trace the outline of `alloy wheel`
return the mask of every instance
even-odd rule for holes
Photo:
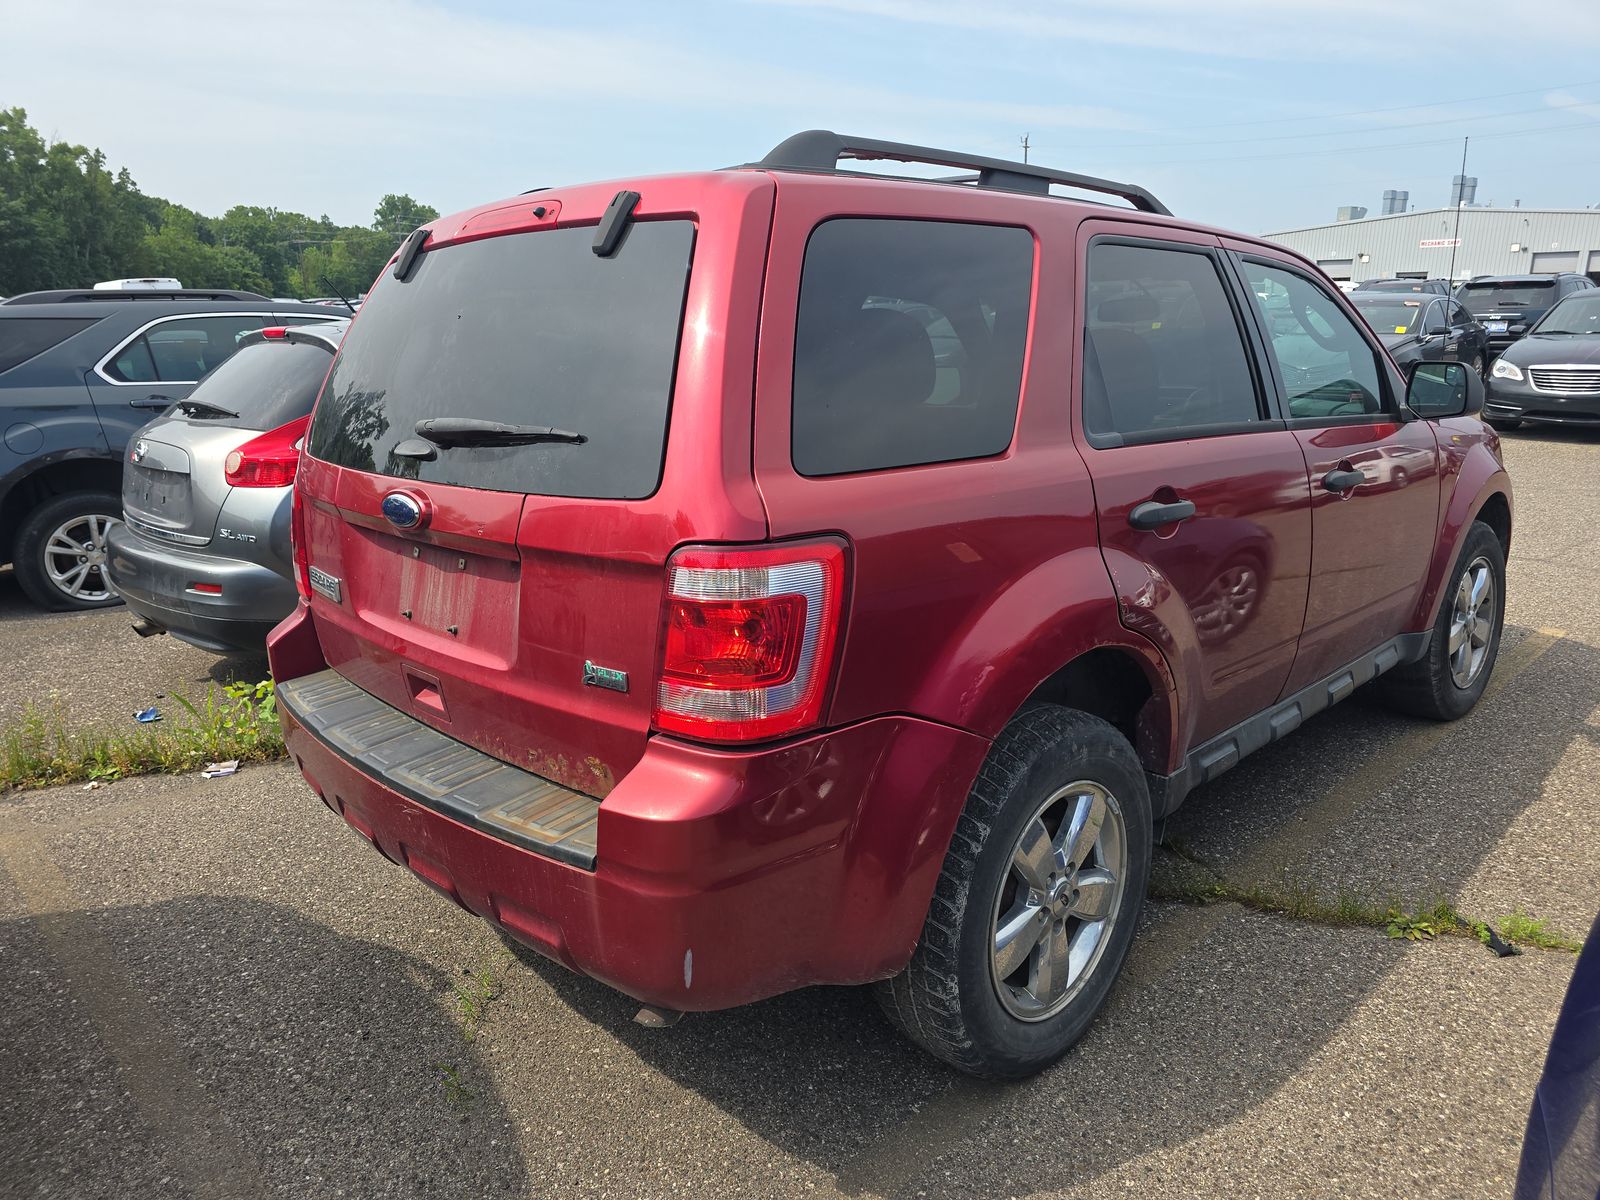
[[[56,528],[45,541],[44,554],[46,572],[52,584],[66,597],[79,602],[98,602],[112,599],[116,594],[106,574],[107,536],[117,519],[106,514],[82,514],[69,519]]]
[[[1099,783],[1084,780],[1071,783],[1050,795],[1027,822],[1012,852],[1008,870],[995,903],[990,961],[993,982],[1003,1006],[1012,1016],[1025,1021],[1042,1021],[1061,1011],[1080,991],[1098,963],[1121,908],[1127,872],[1127,833],[1122,810],[1114,796]]]
[[[1452,677],[1457,687],[1465,689],[1471,686],[1483,669],[1493,636],[1497,597],[1493,571],[1487,558],[1480,555],[1469,564],[1458,581],[1449,628],[1449,660]]]

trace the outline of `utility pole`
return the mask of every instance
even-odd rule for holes
[[[1464,204],[1465,175],[1469,138],[1464,137],[1460,177],[1462,182],[1456,198],[1455,229],[1452,241],[1450,266],[1447,281],[1449,288],[1455,288],[1454,268],[1459,247],[1459,237],[1461,210]]]
[[[1029,134],[1025,133],[1020,139],[1020,143],[1022,150],[1022,160],[1025,164],[1029,161],[1028,157],[1030,146]]]

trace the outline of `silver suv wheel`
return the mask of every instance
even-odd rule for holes
[[[1494,630],[1496,611],[1496,588],[1493,570],[1487,558],[1480,555],[1470,562],[1458,580],[1450,619],[1448,648],[1451,674],[1456,686],[1464,689],[1470,687],[1484,668]]]
[[[990,960],[994,985],[1004,1009],[1022,1021],[1042,1021],[1061,1011],[1074,997],[1098,964],[1110,925],[1120,910],[1127,867],[1127,838],[1122,810],[1115,797],[1100,784],[1081,779],[1060,789],[1046,799],[1026,825],[1012,852],[1009,871],[996,899]]]

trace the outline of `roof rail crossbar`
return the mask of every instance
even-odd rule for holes
[[[194,289],[149,289],[131,290],[55,289],[23,293],[0,302],[7,305],[155,301],[164,300],[196,300],[270,302],[270,298],[258,293],[233,289]]]
[[[971,155],[953,151],[876,139],[847,136],[827,130],[808,130],[785,139],[754,166],[811,171],[835,171],[841,159],[884,160],[932,165],[976,172],[979,186],[1048,196],[1051,183],[1117,196],[1141,211],[1171,216],[1169,210],[1143,187],[1022,162]]]

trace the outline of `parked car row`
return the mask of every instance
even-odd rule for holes
[[[119,602],[106,571],[109,531],[121,520],[123,467],[132,433],[152,417],[188,397],[202,376],[232,355],[244,336],[264,327],[336,320],[342,315],[323,307],[271,300],[253,293],[167,287],[171,280],[117,281],[119,287],[25,293],[0,302],[0,564],[11,562],[20,587],[33,602],[47,609],[86,609]]]

